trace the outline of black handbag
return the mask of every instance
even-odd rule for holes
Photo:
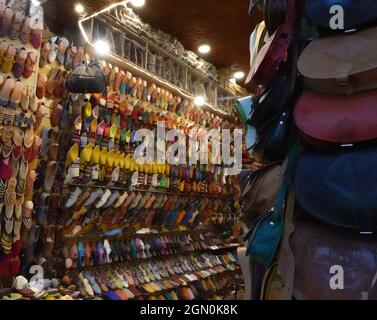
[[[97,61],[93,60],[88,63],[84,62],[81,64],[75,67],[68,77],[67,82],[67,89],[72,93],[102,93],[106,88],[106,79],[100,65]]]

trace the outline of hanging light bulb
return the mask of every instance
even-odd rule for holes
[[[96,49],[97,53],[102,54],[106,54],[110,52],[110,48],[109,43],[103,40],[97,40],[94,45],[95,49]]]

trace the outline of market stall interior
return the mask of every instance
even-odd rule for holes
[[[377,262],[375,233],[377,221],[373,212],[377,207],[375,191],[376,90],[377,4],[368,0],[361,0],[357,6],[348,1],[337,0],[345,17],[334,19],[330,1],[264,0],[200,0],[200,6],[192,6],[192,1],[144,0],[108,1],[0,0],[0,240],[0,296],[2,300],[205,300],[375,299]],[[343,274],[350,282],[338,278]]]

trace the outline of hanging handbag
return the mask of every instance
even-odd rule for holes
[[[359,1],[351,0],[306,0],[305,8],[306,14],[313,23],[324,28],[331,28],[330,23],[331,19],[335,16],[335,11],[333,14],[331,8],[335,6],[340,6],[343,10],[344,16],[342,15],[344,22],[344,30],[352,29],[376,19],[377,19],[377,1],[373,0],[357,0]]]
[[[67,82],[67,89],[72,93],[101,93],[105,91],[106,85],[106,79],[99,63],[93,60],[88,63],[84,62],[73,69],[73,70],[68,77]]]
[[[339,227],[353,229],[362,232],[370,232],[377,229],[377,191],[376,187],[377,181],[377,148],[343,148],[340,150],[334,150],[317,152],[319,150],[305,152],[299,158],[295,178],[295,186],[297,198],[304,209],[313,216],[325,222]]]
[[[286,16],[286,0],[250,0],[249,11],[250,16],[253,10],[257,7],[263,10],[263,16],[266,28],[269,34],[269,35],[273,35],[277,28],[284,23]]]
[[[293,28],[296,14],[296,0],[287,0],[287,13],[286,20],[282,25],[278,27],[276,31],[269,39],[259,52],[251,67],[250,71],[246,80],[246,84],[252,83],[265,88],[269,86],[273,79],[280,65],[287,55],[287,52],[291,44],[293,38],[294,32]]]
[[[306,91],[297,102],[294,113],[295,122],[305,139],[317,145],[321,143],[352,144],[377,139],[377,90],[369,90],[349,96],[343,95],[325,94],[312,91]]]
[[[280,190],[274,207],[265,214],[259,218],[244,237],[248,241],[247,250],[247,254],[254,259],[267,267],[272,263],[274,258],[282,236],[284,224],[282,213],[284,203],[290,184],[290,180],[294,165],[298,145],[295,143],[292,147],[288,161],[288,165],[283,184]]]
[[[318,39],[311,42],[302,53],[298,61],[298,70],[305,78],[306,84],[314,90],[327,93],[351,94],[360,91],[377,88],[377,61],[376,57],[377,47],[377,26],[360,32]]]

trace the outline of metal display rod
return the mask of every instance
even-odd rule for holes
[[[189,100],[193,101],[196,97],[185,90],[159,77],[142,67],[113,53],[107,53],[101,54],[97,52],[91,38],[88,34],[83,24],[88,21],[97,17],[101,14],[103,14],[102,19],[107,18],[106,20],[113,25],[115,24],[114,19],[109,17],[109,12],[119,6],[125,6],[130,0],[126,0],[111,5],[98,12],[86,17],[82,17],[78,22],[80,30],[87,44],[86,49],[91,56],[105,60],[110,63],[126,70],[137,76],[141,76],[146,80],[154,83],[159,86],[163,87],[171,92]],[[228,94],[235,99],[240,98],[234,96],[226,89],[188,65],[175,57],[149,40],[136,34],[125,25],[121,24],[123,29],[127,29],[128,33],[132,34],[146,43],[146,47],[152,46],[154,50],[161,52],[163,55],[167,56],[183,66],[189,71],[203,80],[213,83],[216,89],[215,92],[217,102],[217,99],[219,90]],[[229,121],[235,121],[234,117],[226,112],[208,103],[204,103],[203,109],[219,116]],[[119,28],[120,21],[115,27]]]

